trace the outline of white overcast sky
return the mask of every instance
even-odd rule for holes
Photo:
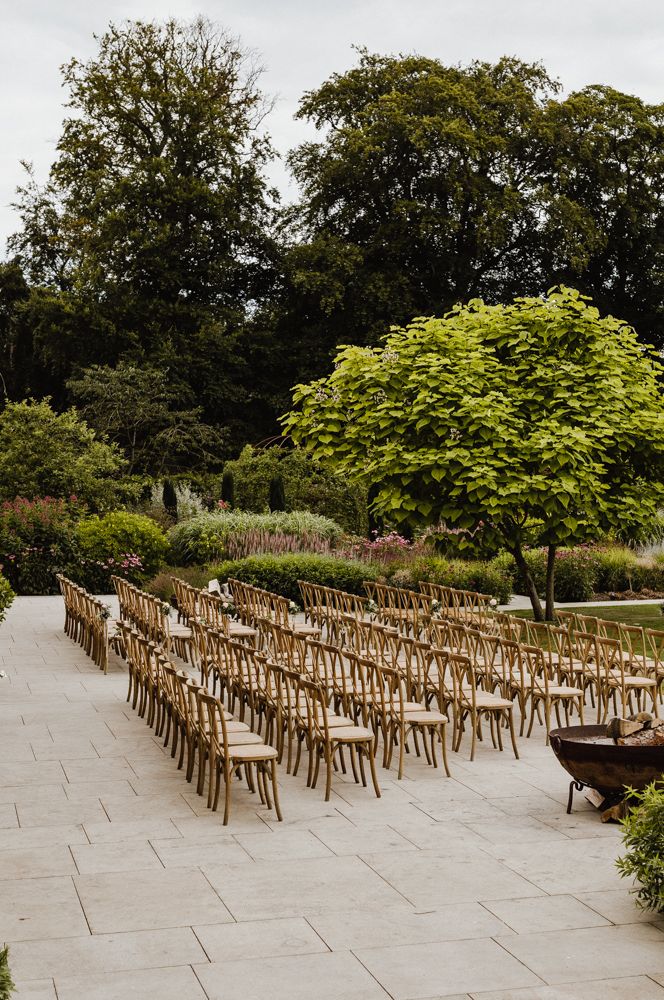
[[[541,60],[568,92],[591,83],[606,83],[655,103],[664,100],[664,0],[326,0],[133,0],[0,0],[0,245],[17,224],[9,203],[22,176],[19,160],[33,161],[39,179],[44,179],[53,156],[63,112],[59,66],[73,55],[85,59],[95,52],[94,34],[103,32],[108,22],[134,18],[192,17],[201,13],[224,25],[258,53],[265,68],[262,87],[277,100],[267,127],[280,154],[309,135],[306,124],[292,121],[299,96],[336,71],[343,71],[354,63],[353,43],[381,53],[418,52],[452,64],[478,59],[494,60],[506,53],[527,60]],[[284,166],[274,167],[273,179],[288,198],[291,192]]]

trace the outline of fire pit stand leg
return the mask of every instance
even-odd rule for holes
[[[567,810],[567,814],[572,814],[572,808],[574,791],[583,791],[584,787],[588,787],[584,783],[576,780],[571,780],[569,788],[569,794]]]

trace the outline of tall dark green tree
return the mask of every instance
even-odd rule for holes
[[[98,55],[85,64],[75,58],[62,68],[70,115],[65,119],[47,184],[41,187],[31,177],[19,193],[18,208],[23,225],[9,244],[31,283],[45,290],[47,312],[53,295],[83,326],[104,332],[93,340],[63,335],[61,322],[51,326],[40,316],[33,317],[33,326],[47,323],[49,336],[42,335],[43,364],[66,376],[77,365],[94,361],[115,364],[120,356],[169,368],[185,393],[192,387],[208,421],[233,422],[251,379],[241,346],[249,316],[265,294],[273,264],[271,195],[263,173],[273,153],[261,126],[268,106],[258,87],[259,70],[235,40],[202,18],[191,22],[148,23],[137,21],[111,27],[99,40]]]
[[[628,319],[644,340],[664,345],[664,104],[650,105],[637,98],[604,86],[592,86],[549,105],[544,121],[543,145],[549,160],[543,201],[547,220],[542,242],[544,272],[553,280],[574,284],[592,296],[601,309]]]
[[[325,350],[339,342],[372,342],[390,326],[418,315],[441,314],[456,301],[482,295],[493,300],[541,288],[540,203],[542,156],[538,122],[558,89],[542,67],[506,58],[493,65],[475,62],[466,68],[448,67],[436,60],[417,56],[383,57],[360,50],[359,65],[344,74],[336,74],[302,99],[297,116],[316,125],[321,141],[304,143],[290,155],[290,165],[301,190],[301,200],[287,219],[298,240],[288,257],[287,289],[295,308],[285,322],[308,331],[303,352],[311,339]]]
[[[146,473],[160,477],[165,473],[194,468],[215,467],[227,447],[224,433],[201,421],[201,408],[182,409],[177,406],[178,394],[171,384],[170,372],[148,365],[139,366],[121,360],[116,367],[93,365],[83,370],[78,377],[68,381],[67,385],[87,424],[122,449],[127,460],[128,473]]]
[[[489,302],[504,302],[519,294],[541,294],[558,281],[569,281],[592,295],[602,309],[628,318],[646,340],[664,343],[662,282],[664,255],[664,106],[653,106],[605,87],[592,87],[560,100],[559,88],[542,66],[511,59],[454,68],[421,56],[384,57],[360,49],[358,64],[346,73],[334,75],[302,98],[297,116],[315,125],[319,140],[303,144],[290,155],[290,165],[301,190],[300,201],[284,217],[290,240],[279,304],[278,329],[293,336],[300,371],[316,375],[326,370],[335,344],[372,343],[392,326],[419,316],[440,315],[457,303],[479,296]]]

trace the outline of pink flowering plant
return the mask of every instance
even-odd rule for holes
[[[395,531],[391,531],[387,534],[381,535],[374,531],[370,539],[362,540],[353,545],[348,554],[352,557],[365,561],[378,563],[382,565],[387,565],[397,562],[403,562],[414,550],[414,545],[406,538]]]
[[[120,576],[134,583],[139,583],[145,578],[144,567],[141,557],[135,553],[122,553],[117,558],[110,556],[101,559],[81,558],[72,575],[89,590],[94,593],[101,594],[111,593],[114,589],[111,580],[112,576]]]
[[[81,582],[96,593],[106,593],[112,590],[111,577],[115,575],[121,576],[137,584],[155,574],[164,562],[168,548],[165,536],[158,525],[148,516],[121,511],[114,511],[101,517],[95,516],[85,518],[78,524],[77,533],[81,556]]]
[[[54,574],[59,571],[66,572],[75,561],[77,553],[77,546],[75,534],[76,524],[85,509],[74,495],[67,499],[47,497],[31,499],[20,497],[0,504],[0,560],[5,566],[4,572],[12,587],[18,594],[43,594],[54,593],[58,590]]]

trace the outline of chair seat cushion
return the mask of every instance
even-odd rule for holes
[[[432,725],[436,724],[445,725],[448,721],[448,717],[439,712],[425,709],[417,711],[404,713],[404,720],[408,723],[427,725]]]
[[[477,692],[475,702],[477,709],[492,709],[501,710],[514,708],[511,700],[499,697],[486,692]]]
[[[277,750],[270,746],[266,745],[260,741],[260,743],[255,745],[237,745],[229,746],[229,755],[233,761],[242,761],[249,762],[275,759],[278,755]]]
[[[335,729],[332,737],[335,742],[360,742],[374,740],[374,735],[369,729],[354,725],[349,727],[343,727]]]
[[[245,732],[228,732],[228,745],[233,748],[248,745],[254,746],[263,745],[263,740],[260,736],[250,731]]]

